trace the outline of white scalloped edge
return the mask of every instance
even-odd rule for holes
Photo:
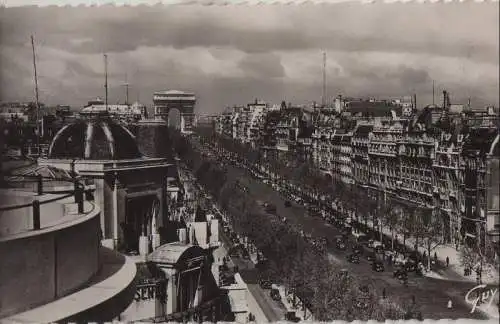
[[[500,0],[0,0],[0,7],[7,7],[36,6],[40,7],[53,6],[63,7],[64,6],[101,6],[105,5],[120,6],[131,6],[146,5],[150,6],[159,5],[194,5],[217,6],[240,5],[247,5],[251,6],[260,5],[296,5],[315,4],[319,5],[330,4],[345,3],[349,2],[366,4],[381,3],[391,4],[396,3],[417,3],[421,4],[452,3],[498,3]]]

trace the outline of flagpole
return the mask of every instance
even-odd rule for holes
[[[39,108],[40,110],[39,103],[38,83],[37,79],[36,58],[35,54],[34,39],[33,35],[31,35],[31,39],[33,58],[34,75],[35,91],[36,114],[36,131],[37,145],[38,157],[40,157],[40,132],[39,121],[40,115]]]

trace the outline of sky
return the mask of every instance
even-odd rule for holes
[[[469,96],[474,106],[499,105],[499,3],[401,4],[368,4],[350,3],[323,5],[259,5],[203,6],[197,5],[118,7],[32,7],[0,8],[0,101],[34,101],[33,68],[30,35],[34,34],[40,101],[47,104],[67,104],[80,108],[89,100],[98,96],[104,97],[104,53],[108,54],[109,103],[125,102],[125,80],[129,83],[129,98],[151,106],[153,91],[173,89],[195,92],[198,99],[196,111],[201,114],[216,114],[229,106],[246,104],[258,98],[271,103],[279,103],[283,100],[297,104],[321,103],[323,75],[323,51],[326,55],[327,94],[330,99],[340,93],[344,96],[386,98],[416,94],[418,106],[432,104],[433,79],[435,83],[435,102],[441,102],[441,90],[448,89],[452,103],[466,103]]]

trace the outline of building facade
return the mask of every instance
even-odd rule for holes
[[[297,126],[295,115],[283,112],[291,110],[283,103],[279,111],[269,112],[262,128],[263,138],[260,143],[268,149],[272,147],[284,147],[290,156],[300,156],[301,161],[309,161],[320,171],[340,181],[370,188],[371,196],[393,198],[409,207],[419,206],[432,210],[432,214],[442,225],[442,241],[447,242],[461,242],[467,234],[476,235],[478,226],[474,215],[479,209],[484,224],[488,221],[488,228],[493,229],[498,217],[497,206],[494,202],[495,192],[492,182],[498,149],[493,149],[493,144],[498,127],[498,111],[493,108],[474,110],[465,105],[451,104],[448,93],[443,92],[443,106],[431,105],[417,111],[416,95],[392,100],[366,100],[336,97],[334,111],[313,110],[310,132],[303,132],[304,126]],[[481,149],[464,143],[475,141],[487,146],[491,153],[486,149]],[[295,137],[296,132],[309,135]],[[463,220],[472,219],[473,226]],[[220,132],[224,128],[221,117]],[[482,129],[486,135],[474,129]]]

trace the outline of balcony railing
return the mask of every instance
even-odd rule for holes
[[[24,185],[32,183],[36,184],[36,190],[31,198],[23,199],[32,201],[28,202],[3,206],[0,206],[0,222],[2,217],[6,217],[9,212],[26,208],[32,208],[31,218],[32,230],[37,230],[41,229],[41,222],[40,218],[42,205],[46,205],[55,202],[62,201],[70,197],[74,197],[74,201],[77,207],[77,214],[84,214],[84,209],[85,195],[91,194],[94,190],[94,186],[89,186],[86,188],[76,177],[74,180],[60,179],[58,181],[67,183],[67,186],[51,187],[51,191],[45,191],[48,187],[44,187],[44,180],[55,180],[52,178],[45,178],[39,175],[40,176],[19,176],[24,180],[13,182],[10,187],[16,188],[16,183],[18,186],[21,182]],[[9,189],[10,193],[20,192],[25,193],[25,191],[13,189]]]

